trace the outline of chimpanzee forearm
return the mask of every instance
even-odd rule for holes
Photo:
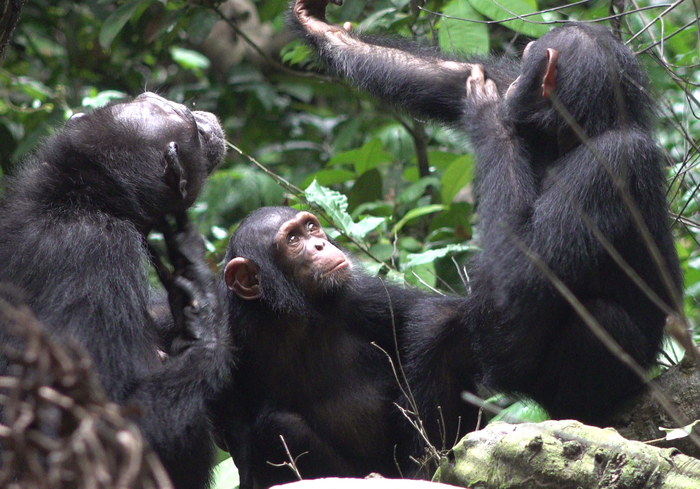
[[[462,115],[465,98],[465,83],[471,71],[472,63],[486,64],[488,76],[495,80],[500,90],[504,91],[517,74],[511,61],[495,58],[474,58],[466,62],[449,57],[437,51],[403,39],[357,35],[343,27],[326,23],[324,14],[327,0],[298,0],[294,5],[289,19],[292,27],[299,36],[315,49],[321,59],[333,73],[348,80],[357,87],[419,118],[425,118],[448,124],[458,123]]]
[[[209,417],[211,407],[230,378],[230,349],[228,338],[226,311],[212,272],[206,264],[204,242],[196,229],[182,212],[174,230],[166,222],[161,225],[173,271],[166,269],[157,256],[151,256],[168,295],[172,325],[170,333],[172,340],[169,355],[161,367],[140,378],[127,399],[142,406],[148,412],[140,426],[163,461],[176,487],[201,487],[207,481],[214,454],[214,444],[209,435]],[[193,443],[198,445],[187,450],[174,450],[173,447],[187,446]],[[171,418],[165,431],[161,420]],[[170,413],[179,413],[173,418]]]
[[[180,356],[167,359],[161,369],[150,372],[148,377],[139,379],[139,383],[129,396],[128,402],[140,406],[144,415],[138,419],[139,425],[149,442],[161,459],[176,487],[204,487],[209,478],[210,468],[214,464],[215,447],[210,435],[209,415],[210,411],[209,404],[228,378],[230,372],[225,368],[217,368],[217,365],[228,365],[228,352],[220,348],[192,346]],[[167,429],[163,428],[163,420],[168,420]],[[171,415],[178,412],[178,416]]]

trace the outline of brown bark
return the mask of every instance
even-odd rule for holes
[[[10,39],[19,19],[24,2],[24,0],[0,0],[0,63],[4,58],[5,52]]]
[[[695,367],[692,362],[685,360],[659,376],[654,381],[666,397],[682,416],[682,424],[675,423],[653,398],[647,389],[624,403],[611,415],[606,424],[615,428],[623,436],[628,439],[644,441],[661,439],[665,437],[665,432],[661,431],[658,427],[675,428],[689,425],[694,421],[700,419],[700,370]],[[684,454],[700,458],[700,448],[687,437],[678,440],[654,442],[654,446],[665,447],[675,447],[681,450]],[[696,427],[694,432],[700,434],[700,430]]]

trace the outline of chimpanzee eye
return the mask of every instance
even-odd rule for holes
[[[287,243],[290,244],[296,244],[299,240],[298,236],[294,234],[289,234],[287,237]]]
[[[307,224],[307,230],[311,232],[317,229],[317,226],[315,222],[313,221],[309,221]]]

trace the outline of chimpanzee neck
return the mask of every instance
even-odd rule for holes
[[[48,162],[36,164],[32,171],[23,173],[13,185],[15,191],[22,195],[24,202],[31,202],[38,207],[37,211],[52,214],[59,212],[63,215],[77,214],[81,215],[104,214],[117,219],[127,221],[136,226],[145,236],[154,224],[148,220],[149,213],[139,198],[119,181],[96,166],[80,167],[70,174]],[[110,199],[105,199],[105,195],[110,195]]]

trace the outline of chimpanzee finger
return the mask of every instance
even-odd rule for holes
[[[204,260],[206,249],[204,239],[194,225],[188,222],[185,226],[177,231],[172,237],[171,244],[178,260],[182,262],[183,268],[181,274],[193,280],[203,278],[200,273],[191,274],[202,266],[208,269]]]
[[[326,22],[325,10],[330,0],[297,0],[293,8],[293,12],[304,25],[313,19],[324,22]]]
[[[158,252],[151,244],[148,244],[148,249],[150,260],[166,290],[170,287],[174,280],[174,277],[172,273],[165,265],[162,261]]]
[[[484,73],[483,68],[481,65],[477,64],[473,64],[472,66],[471,73],[471,78],[473,78],[475,82],[476,83],[480,85],[484,83]]]
[[[199,310],[202,303],[203,302],[199,291],[193,282],[183,277],[174,277],[174,285],[183,299],[183,304],[181,304],[183,309],[188,307],[192,309],[196,314]]]
[[[484,88],[484,92],[486,100],[493,101],[498,100],[499,94],[498,96],[498,91],[496,85],[494,81],[488,78],[485,83]]]

